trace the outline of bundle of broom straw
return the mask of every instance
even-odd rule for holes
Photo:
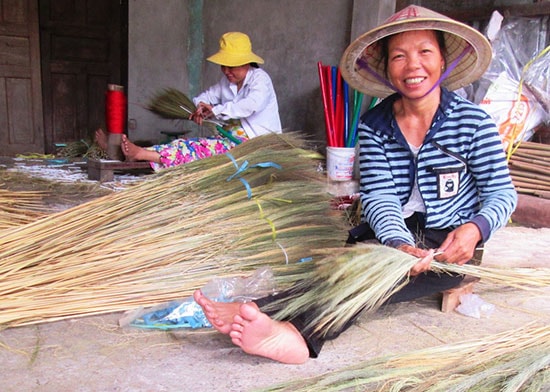
[[[191,114],[195,112],[197,108],[193,102],[187,95],[175,88],[165,88],[154,95],[151,99],[148,105],[149,110],[164,118],[173,119],[188,120]],[[216,126],[223,127],[224,122],[211,118],[203,119],[203,125],[212,132],[215,133],[220,132]]]
[[[418,259],[399,250],[379,245],[365,245],[359,244],[351,248],[326,249],[319,250],[319,257],[309,263],[305,263],[279,273],[278,280],[282,286],[292,286],[287,297],[265,306],[263,310],[275,313],[274,318],[282,320],[292,318],[302,314],[308,314],[308,322],[305,326],[306,333],[314,332],[323,335],[330,335],[334,332],[338,331],[360,312],[368,313],[376,310],[409,281],[409,271]],[[536,269],[528,268],[518,269],[449,264],[432,261],[430,269],[441,274],[450,273],[477,276],[488,282],[534,291],[550,286],[550,269]]]
[[[402,252],[382,246],[342,248],[346,235],[342,216],[330,209],[330,198],[325,191],[326,181],[316,170],[319,155],[304,148],[304,141],[289,134],[257,137],[227,153],[164,171],[124,191],[107,196],[23,226],[4,231],[0,241],[0,325],[13,326],[87,315],[132,309],[141,306],[156,305],[186,296],[212,279],[248,274],[260,267],[271,266],[281,289],[293,286],[311,288],[304,295],[289,297],[280,317],[291,316],[309,309],[317,312],[309,328],[326,331],[342,327],[359,309],[374,310],[406,282],[408,272],[417,259]],[[473,271],[460,271],[505,283],[549,285],[549,274],[543,271],[541,275],[511,271],[483,271],[472,265]],[[466,266],[440,265],[442,272],[458,272],[454,268]],[[313,255],[313,262],[296,263]]]
[[[174,88],[165,88],[152,97],[148,105],[148,109],[161,116],[166,118],[177,119],[188,119],[191,113],[196,112],[196,107],[192,101],[182,92]]]
[[[480,339],[419,350],[399,355],[383,356],[313,378],[296,380],[268,388],[263,391],[277,392],[288,391],[296,392],[317,391],[331,392],[347,390],[354,390],[384,392],[416,392],[481,391],[485,392],[546,391],[550,378],[550,327],[544,326],[527,325],[527,326]]]
[[[262,266],[271,266],[276,271],[311,256],[311,249],[341,246],[346,240],[341,218],[330,209],[330,198],[325,189],[326,182],[316,171],[319,155],[305,149],[305,141],[291,134],[258,137],[232,150],[230,155],[221,155],[166,170],[123,191],[106,196],[28,224],[3,231],[0,240],[0,325],[13,326],[87,315],[134,309],[139,306],[157,305],[187,296],[213,278],[246,274]],[[253,167],[264,162],[266,167]]]
[[[6,229],[21,225],[27,224],[45,216],[44,207],[41,201],[44,194],[40,192],[30,191],[11,191],[4,189],[0,189],[0,230]]]

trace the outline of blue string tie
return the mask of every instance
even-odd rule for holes
[[[245,187],[247,191],[248,199],[252,199],[252,193],[251,188],[248,182],[243,178],[241,176],[245,171],[251,168],[257,168],[255,167],[264,168],[272,167],[282,171],[282,167],[278,164],[273,162],[265,162],[249,165],[248,159],[244,161],[240,167],[235,158],[229,153],[225,154],[230,158],[234,165],[236,169],[235,173],[228,177],[226,181],[228,182],[236,178],[237,178],[242,182]]]

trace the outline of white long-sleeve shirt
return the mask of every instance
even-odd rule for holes
[[[250,67],[245,78],[241,89],[237,92],[237,85],[230,83],[225,76],[216,84],[212,86],[193,99],[194,104],[197,105],[202,102],[212,105],[215,116],[221,120],[239,119],[249,138],[270,133],[281,133],[282,129],[279,114],[277,98],[271,79],[267,73],[259,68]]]

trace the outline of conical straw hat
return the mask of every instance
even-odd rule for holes
[[[457,62],[446,78],[440,84],[450,90],[454,90],[468,85],[481,77],[490,64],[492,56],[492,50],[489,42],[480,32],[467,25],[425,8],[415,5],[411,5],[396,13],[379,26],[362,35],[349,45],[345,51],[340,62],[341,74],[351,87],[370,96],[384,97],[394,92],[384,81],[386,80],[379,42],[383,38],[398,33],[414,30],[441,30],[444,34],[446,49],[445,60],[447,66]]]

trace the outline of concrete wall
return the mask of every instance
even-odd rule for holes
[[[166,87],[176,87],[192,97],[221,77],[219,66],[206,62],[204,58],[217,51],[219,37],[226,31],[242,31],[250,35],[254,51],[265,59],[264,69],[271,75],[278,95],[282,124],[287,130],[302,131],[318,139],[320,147],[324,147],[325,139],[324,120],[316,65],[319,60],[326,64],[337,65],[344,50],[353,39],[377,25],[395,11],[413,2],[441,12],[452,9],[456,11],[482,6],[493,7],[499,4],[527,4],[530,0],[279,0],[129,0],[129,81],[127,86],[129,102],[129,134],[132,139],[146,139],[155,142],[160,141],[162,130],[192,130],[192,137],[201,132],[192,122],[164,120],[144,108],[153,94]]]
[[[352,39],[376,25],[394,12],[395,0],[139,0],[130,0],[129,5],[129,77],[128,88],[129,110],[129,137],[134,140],[147,139],[158,143],[162,130],[191,129],[193,136],[201,132],[189,121],[175,121],[162,119],[144,108],[152,95],[164,87],[175,87],[192,97],[219,79],[222,75],[218,66],[203,60],[209,55],[217,51],[219,36],[228,31],[243,31],[251,37],[254,52],[265,59],[263,68],[271,75],[278,95],[282,123],[286,130],[303,131],[319,141],[319,147],[325,147],[325,130],[316,62],[321,61],[325,64],[337,65],[343,52]]]
[[[167,87],[174,87],[186,92],[188,88],[188,80],[186,62],[188,55],[186,42],[188,35],[189,15],[187,1],[175,0],[130,0],[129,5],[129,25],[128,32],[129,36],[128,87],[128,133],[132,140],[148,139],[156,142],[161,135],[160,130],[172,130],[182,126],[171,120],[164,120],[150,112],[146,107],[151,96],[161,89]]]

